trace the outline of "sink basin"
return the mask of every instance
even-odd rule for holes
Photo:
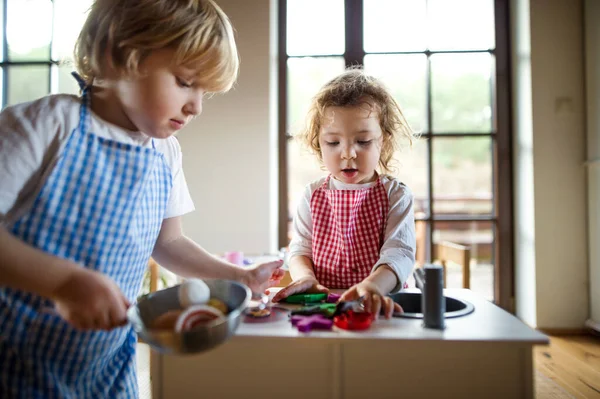
[[[400,292],[398,293],[389,295],[395,302],[402,306],[404,313],[395,313],[394,317],[423,319],[423,315],[421,306],[422,302],[422,296],[420,292]],[[444,314],[445,318],[451,318],[464,316],[473,312],[475,307],[470,303],[466,301],[446,296],[445,297],[445,304],[446,310]]]

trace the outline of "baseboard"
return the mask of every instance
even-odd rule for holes
[[[588,319],[585,324],[589,329],[593,330],[596,334],[600,334],[600,322],[595,321],[591,319]]]
[[[589,335],[589,330],[585,328],[545,328],[539,327],[536,329],[547,335],[552,336],[562,336],[583,335]]]

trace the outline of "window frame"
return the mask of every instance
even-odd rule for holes
[[[494,129],[489,133],[448,134],[428,133],[421,135],[428,143],[428,198],[431,205],[433,200],[432,142],[437,137],[447,138],[456,137],[490,137],[494,143],[492,153],[492,178],[493,206],[496,212],[489,216],[458,217],[438,216],[432,211],[424,220],[427,226],[427,260],[429,261],[433,252],[433,230],[436,221],[490,221],[495,224],[494,239],[494,300],[496,304],[510,312],[514,312],[514,254],[512,166],[512,133],[511,124],[510,91],[511,77],[509,45],[509,0],[494,0],[495,35],[496,47],[490,51],[495,57],[495,72],[492,76],[492,106],[495,110],[493,124]],[[287,147],[289,137],[287,133],[287,62],[289,58],[286,47],[287,37],[287,0],[278,0],[278,114],[279,218],[278,241],[280,248],[289,245],[288,234],[289,215],[288,204],[288,160]],[[363,42],[363,0],[345,0],[345,42],[346,46],[344,56],[346,66],[362,64],[365,54]],[[427,74],[428,85],[427,90],[428,124],[430,130],[432,116],[431,103],[431,74],[428,69]],[[427,58],[436,53],[466,53],[474,51],[427,51],[421,52],[392,52],[388,54],[426,54]]]

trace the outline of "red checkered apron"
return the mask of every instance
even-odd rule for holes
[[[328,288],[346,289],[366,278],[379,258],[384,236],[385,226],[389,209],[389,199],[386,191],[379,178],[375,185],[368,188],[355,190],[343,190],[329,189],[330,175],[325,181],[313,194],[311,200],[311,212],[313,225],[312,252],[315,275],[319,282]]]

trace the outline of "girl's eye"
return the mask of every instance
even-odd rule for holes
[[[362,146],[367,146],[371,144],[373,140],[367,140],[365,141],[357,141],[358,144]]]
[[[339,142],[335,141],[333,142],[327,142],[325,143],[329,146],[335,146],[339,144]]]
[[[188,88],[192,86],[191,83],[189,83],[178,77],[176,79],[179,86],[183,87]]]

